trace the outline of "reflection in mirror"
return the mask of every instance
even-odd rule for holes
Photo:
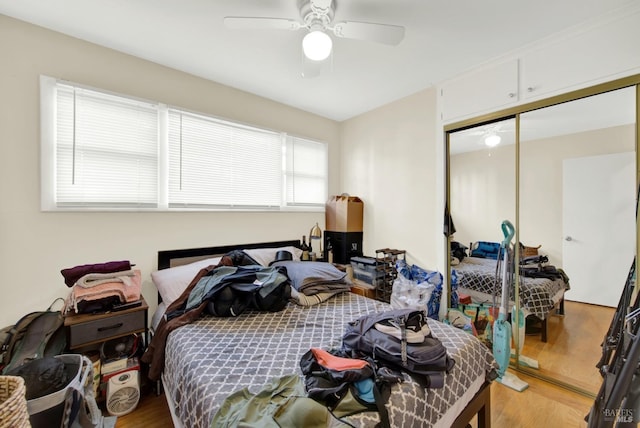
[[[454,240],[466,244],[482,240],[498,242],[502,240],[501,223],[505,218],[515,222],[515,119],[507,120],[452,133],[450,137],[450,210],[456,229]]]
[[[455,230],[451,238],[452,287],[455,280],[462,304],[460,308],[473,321],[479,337],[491,346],[491,332],[489,323],[490,309],[495,299],[499,306],[501,282],[496,282],[496,269],[499,244],[504,238],[501,226],[505,219],[515,224],[516,202],[516,169],[515,118],[505,120],[451,133],[449,137],[449,207]]]
[[[519,213],[519,236],[522,244],[538,251],[538,259],[526,265],[522,280],[527,281],[543,268],[549,272],[548,278],[540,278],[540,307],[521,305],[527,313],[524,345],[521,354],[538,361],[537,374],[564,382],[596,395],[602,382],[595,366],[600,356],[600,347],[620,297],[636,249],[635,194],[636,172],[635,158],[635,88],[626,88],[524,113],[520,116]]]

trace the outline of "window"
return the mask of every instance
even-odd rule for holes
[[[190,112],[160,104],[102,92],[42,76],[41,81],[42,141],[42,210],[125,209],[253,209],[274,210],[323,207],[327,197],[328,158],[327,144]]]
[[[290,137],[287,142],[286,149],[286,169],[285,173],[286,189],[286,201],[288,205],[296,205],[300,206],[316,204],[320,200],[325,201],[327,196],[327,168],[328,162],[327,153],[322,143],[295,137]]]

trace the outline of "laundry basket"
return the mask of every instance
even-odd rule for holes
[[[73,420],[74,415],[78,413],[78,408],[82,401],[82,397],[78,396],[77,392],[82,391],[86,382],[87,377],[92,375],[93,366],[88,359],[79,354],[64,354],[62,355],[57,355],[53,358],[59,359],[64,363],[66,375],[69,380],[68,384],[63,388],[57,391],[44,396],[28,400],[27,405],[30,416],[30,421],[33,428],[48,428],[54,426],[67,426],[69,419]]]
[[[15,376],[0,376],[0,428],[20,428],[31,427],[29,420],[29,414],[27,409],[26,390],[24,381],[21,377]]]

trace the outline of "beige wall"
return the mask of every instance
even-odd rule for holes
[[[442,231],[442,216],[437,199],[436,183],[438,158],[436,152],[437,143],[436,120],[436,90],[428,89],[342,123],[341,136],[343,143],[341,147],[342,177],[341,190],[364,199],[364,230],[363,247],[366,255],[375,255],[375,249],[392,248],[406,250],[409,261],[428,269],[437,270],[437,256],[442,240],[437,231]]]
[[[452,239],[458,241],[467,246],[476,241],[487,241],[498,242],[503,239],[501,224],[503,220],[508,220],[515,224],[515,144],[494,148],[458,154],[451,157],[450,166],[450,212],[456,228],[456,232]],[[452,141],[452,147],[456,143]]]
[[[563,238],[562,223],[562,161],[566,159],[635,151],[635,125],[627,125],[563,136],[522,144],[520,174],[521,179],[520,202],[520,236],[523,243],[530,246],[542,245],[540,251],[549,256],[551,263],[561,267]]]
[[[44,213],[40,211],[39,116],[39,75],[43,74],[125,94],[141,97],[227,118],[328,142],[330,161],[330,194],[341,193],[339,162],[339,123],[218,84],[34,26],[0,15],[0,282],[1,298],[0,326],[12,323],[27,312],[46,308],[55,298],[68,294],[59,270],[80,264],[129,259],[141,269],[144,278],[143,293],[154,308],[156,295],[148,274],[155,268],[157,250],[301,238],[316,221],[324,225],[324,213],[223,213],[208,212],[182,213]]]
[[[627,125],[522,143],[520,155],[520,239],[525,245],[532,246],[542,245],[541,252],[549,257],[552,264],[562,267],[562,163],[564,159],[635,151],[635,126]],[[501,241],[502,235],[499,227],[503,217],[515,219],[514,198],[515,187],[513,183],[515,150],[513,145],[492,151],[493,155],[488,158],[486,150],[452,156],[451,162],[451,189],[452,213],[457,230],[455,238],[468,246],[470,241],[485,240]],[[513,178],[507,184],[503,181],[509,176]]]

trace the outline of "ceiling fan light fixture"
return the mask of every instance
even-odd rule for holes
[[[486,146],[490,147],[494,147],[501,143],[501,138],[500,136],[495,134],[491,134],[486,137],[484,141]]]
[[[332,40],[330,36],[324,32],[319,30],[314,30],[306,34],[302,41],[303,51],[306,57],[311,60],[318,61],[323,61],[331,54],[332,46]]]

